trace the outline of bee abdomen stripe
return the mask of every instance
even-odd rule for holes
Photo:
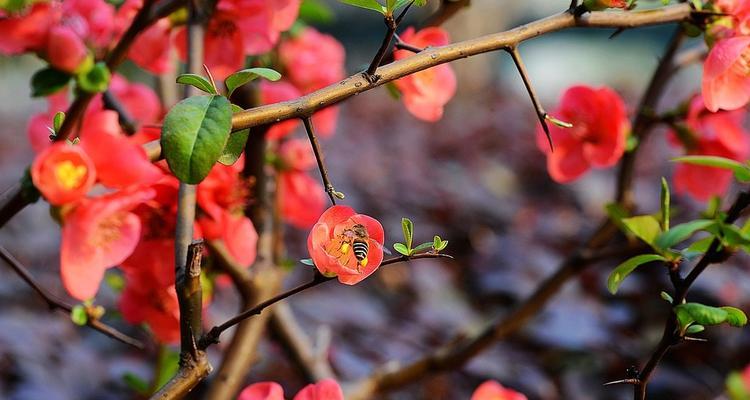
[[[362,260],[367,257],[369,246],[366,242],[355,242],[352,247],[356,258],[359,260]]]

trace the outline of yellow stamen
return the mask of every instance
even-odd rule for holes
[[[86,176],[87,170],[86,166],[73,164],[73,162],[67,160],[58,164],[55,169],[55,176],[62,187],[66,189],[73,189],[81,185],[83,180]]]
[[[350,246],[349,245],[349,244],[345,242],[344,244],[343,242],[340,248],[340,252],[343,254],[347,254]]]

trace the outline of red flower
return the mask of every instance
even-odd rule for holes
[[[142,241],[128,259],[122,262],[122,268],[125,272],[127,283],[120,299],[119,308],[125,320],[133,324],[148,323],[158,341],[164,343],[174,343],[179,341],[179,307],[174,284],[174,241],[170,238],[154,240]]]
[[[31,175],[34,185],[49,203],[55,205],[63,205],[83,198],[94,185],[96,177],[96,170],[92,161],[80,146],[71,145],[66,143],[58,143],[47,148],[36,157],[31,167]]]
[[[316,161],[308,140],[294,139],[286,142],[279,149],[282,167],[279,172],[278,189],[278,197],[281,214],[285,221],[301,229],[306,229],[312,226],[318,219],[324,210],[326,202],[326,195],[324,189],[318,180],[314,179],[307,174],[307,170],[314,168]]]
[[[284,392],[282,387],[277,382],[260,382],[247,386],[239,395],[237,400],[284,400]]]
[[[603,10],[609,8],[619,8],[626,9],[629,3],[625,0],[584,0],[584,4],[587,9],[591,11],[598,11]]]
[[[296,19],[299,10],[300,0],[220,0],[214,14],[207,27],[204,41],[205,53],[205,61],[217,79],[223,79],[232,73],[242,68],[246,55],[262,54],[271,50],[278,40],[280,33],[290,28]],[[177,34],[176,39],[177,47],[181,58],[186,59],[186,46],[187,42],[186,31],[183,27]]]
[[[336,381],[332,379],[326,379],[314,384],[309,384],[298,393],[292,400],[344,400],[343,393],[340,387]],[[272,382],[259,382],[246,387],[239,395],[238,400],[284,400],[284,394],[283,389],[278,383]]]
[[[162,74],[173,70],[173,64],[171,58],[172,43],[171,38],[173,29],[171,21],[166,17],[159,20],[137,36],[128,52],[128,57],[138,66],[154,74]],[[143,5],[143,0],[127,0],[117,11],[115,22],[116,38],[120,37],[130,25],[137,12]]]
[[[384,233],[381,224],[371,217],[356,213],[352,208],[344,206],[333,206],[324,212],[312,229],[308,237],[308,250],[315,265],[321,274],[330,277],[337,276],[341,283],[352,285],[361,281],[374,272],[382,262],[383,254]],[[366,245],[364,257],[354,248],[362,244]]]
[[[85,199],[78,203],[74,209],[64,217],[61,248],[61,272],[63,284],[70,295],[79,300],[88,300],[95,296],[106,269],[122,262],[131,254],[140,240],[141,232],[141,221],[131,210],[141,203],[148,200],[154,196],[154,190],[122,191],[92,199]]]
[[[527,400],[526,396],[518,392],[505,388],[499,383],[493,380],[482,383],[474,392],[470,400]]]
[[[89,53],[87,48],[80,37],[70,27],[60,25],[52,27],[49,33],[46,55],[48,60],[52,66],[59,70],[72,74],[76,73],[79,67],[87,58]]]
[[[0,53],[8,55],[15,55],[30,51],[40,51],[46,46],[47,33],[47,29],[54,24],[52,12],[51,14],[52,4],[37,2],[32,5],[28,12],[18,15],[2,16],[5,18],[0,18]]]
[[[702,85],[702,92],[705,103],[707,109],[714,112],[720,109],[733,110],[743,107],[750,101],[750,46],[750,36],[739,36],[718,41],[709,53],[704,65]]]
[[[564,93],[559,108],[552,113],[563,120],[573,124],[573,128],[563,128],[553,125],[549,126],[555,151],[551,151],[541,125],[537,130],[537,144],[540,150],[546,154],[548,171],[553,180],[560,183],[573,181],[585,173],[590,167],[605,168],[615,165],[624,153],[627,133],[629,126],[624,103],[616,92],[606,87],[596,89],[585,86],[573,86]]]
[[[419,119],[430,122],[435,122],[442,118],[444,107],[455,94],[457,85],[455,75],[451,67],[445,63],[397,80],[395,84],[402,93],[405,106],[409,112]],[[441,28],[435,27],[426,28],[415,33],[414,28],[410,27],[401,35],[402,40],[411,45],[422,48],[430,46],[442,46],[451,43],[447,32]],[[398,60],[406,58],[414,54],[405,50],[394,51],[394,58]]]
[[[310,384],[304,387],[292,400],[344,400],[343,392],[338,383],[332,379],[326,379],[314,384]]]
[[[704,102],[699,95],[691,101],[686,122],[692,137],[682,138],[687,143],[681,143],[675,139],[675,135],[671,135],[671,143],[685,145],[688,155],[710,155],[744,161],[750,153],[750,143],[748,139],[748,132],[744,129],[743,124],[746,115],[744,110],[722,111],[711,113],[704,106]],[[674,179],[676,193],[688,193],[698,200],[705,201],[716,195],[724,195],[732,180],[732,171],[711,167],[686,164],[678,164],[675,170]]]
[[[113,75],[109,89],[116,97],[120,102],[133,120],[140,124],[151,124],[156,123],[162,119],[162,107],[159,99],[153,89],[146,85],[139,83],[128,81],[120,75]]]

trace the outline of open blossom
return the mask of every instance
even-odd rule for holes
[[[443,108],[455,94],[457,85],[455,74],[450,66],[446,64],[442,64],[397,80],[395,84],[402,93],[405,106],[408,111],[416,117],[424,121],[433,122],[440,120],[443,114]],[[435,27],[426,28],[416,32],[411,26],[400,36],[404,42],[416,47],[422,48],[430,46],[442,46],[451,43],[447,32],[441,28]],[[393,53],[396,60],[407,58],[414,54],[406,50],[398,50]]]
[[[581,176],[591,167],[604,168],[615,165],[624,153],[627,133],[629,128],[624,102],[615,91],[607,87],[597,89],[585,86],[573,86],[564,93],[559,106],[552,114],[564,121],[574,124],[572,128],[563,128],[553,125],[549,127],[555,151],[551,150],[541,126],[537,128],[537,144],[540,150],[547,155],[547,170],[554,181],[561,183],[571,182]]]
[[[746,114],[745,110],[721,111],[712,114],[704,106],[704,101],[697,95],[690,103],[686,123],[690,137],[681,137],[682,143],[672,138],[671,143],[685,145],[688,155],[706,155],[722,157],[744,162],[750,154],[750,138],[743,125]],[[702,201],[708,200],[715,195],[724,195],[732,180],[732,172],[725,169],[704,166],[685,164],[678,164],[675,169],[674,180],[675,192],[680,193],[688,193],[696,199]]]
[[[135,82],[129,82],[120,75],[113,75],[108,89],[112,92],[132,119],[139,124],[153,124],[159,122],[163,115],[162,107],[159,98],[152,88],[144,84]]]
[[[720,109],[729,110],[734,110],[745,106],[750,100],[750,36],[738,36],[718,41],[711,50],[704,64],[702,87],[703,98],[707,109],[714,112]]]
[[[122,262],[122,268],[125,273],[126,285],[120,299],[119,308],[125,320],[133,324],[147,323],[158,341],[162,343],[174,343],[179,341],[179,306],[175,289],[174,266],[174,242],[172,238],[165,238],[153,240],[145,240],[140,242],[132,255]]]
[[[344,400],[343,393],[338,383],[332,379],[325,379],[317,383],[308,385],[298,392],[292,400]],[[239,395],[238,400],[284,400],[284,394],[283,389],[278,383],[272,382],[260,382],[248,386]]]
[[[64,216],[61,249],[61,273],[64,286],[70,295],[79,300],[88,300],[95,296],[107,268],[117,265],[129,257],[140,240],[141,232],[141,221],[131,210],[154,196],[153,190],[143,189],[141,190],[121,191],[91,199],[84,199],[76,204],[75,208]]]
[[[280,33],[289,29],[297,18],[301,1],[297,0],[220,0],[217,5],[216,10],[207,26],[204,40],[205,56],[205,61],[217,79],[223,79],[232,73],[242,68],[246,56],[269,52],[279,39]],[[185,28],[181,28],[175,38],[180,57],[185,60],[187,52],[187,36]]]
[[[309,253],[317,269],[324,275],[330,277],[337,276],[341,283],[352,285],[361,281],[374,272],[382,262],[383,254],[384,232],[381,224],[372,217],[356,213],[352,208],[345,206],[332,206],[321,215],[318,221],[313,227],[309,235],[307,244]]]
[[[82,199],[94,185],[96,177],[96,170],[93,162],[81,147],[64,143],[57,143],[47,148],[35,158],[31,170],[31,175],[34,185],[49,203],[55,205],[61,205]]]
[[[492,380],[482,383],[474,392],[470,400],[527,400],[526,396],[518,392],[503,387],[499,382]]]
[[[299,228],[306,229],[312,226],[323,212],[327,200],[324,189],[318,180],[311,177],[307,172],[315,167],[316,161],[308,140],[294,139],[286,142],[279,148],[279,155],[282,166],[279,172],[278,189],[279,208],[283,219],[287,222]]]

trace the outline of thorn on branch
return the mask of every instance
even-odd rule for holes
[[[636,378],[627,378],[629,379],[624,379],[608,382],[603,384],[603,386],[609,386],[621,384],[627,384],[636,385],[640,384],[640,380]]]
[[[551,150],[554,150],[554,146],[552,140],[549,128],[547,124],[547,120],[558,121],[553,117],[549,116],[542,106],[537,94],[529,78],[527,70],[519,52],[518,47],[514,45],[505,50],[510,54],[526,88],[540,122],[547,138]]]
[[[401,50],[406,50],[415,53],[419,53],[425,50],[424,48],[420,48],[415,46],[413,46],[403,41],[398,34],[394,34],[395,39],[396,41],[394,45],[394,48]]]

